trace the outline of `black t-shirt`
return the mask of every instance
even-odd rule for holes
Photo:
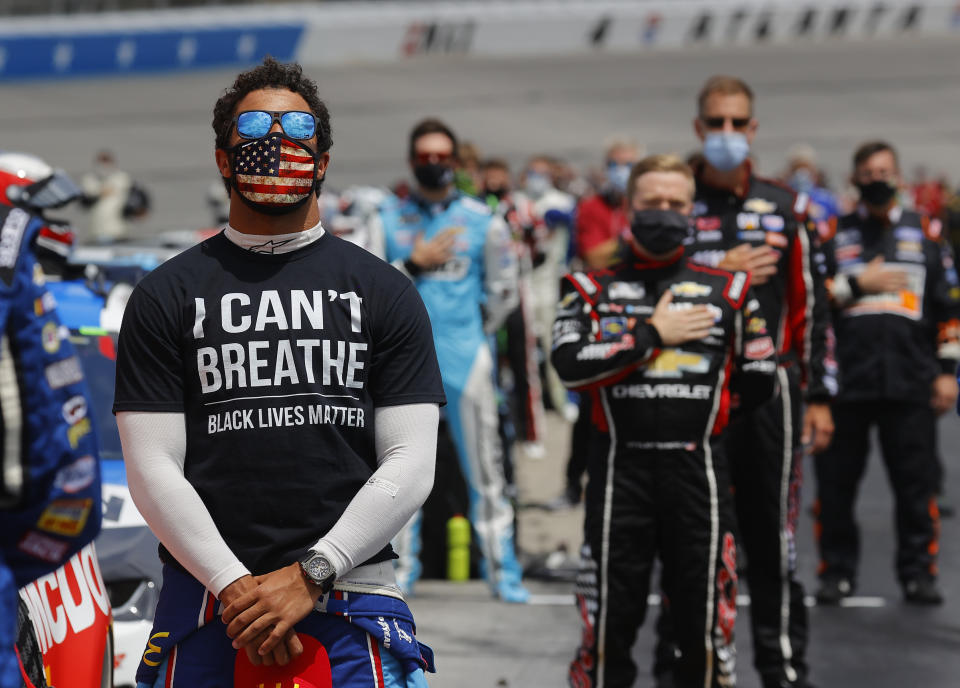
[[[374,441],[374,408],[413,403],[445,403],[428,315],[413,284],[397,270],[358,247],[328,234],[298,251],[276,255],[254,254],[235,245],[221,233],[163,264],[139,283],[127,304],[119,339],[114,411],[184,412],[187,431],[185,476],[196,489],[229,547],[253,574],[262,574],[293,562],[330,529],[377,466]],[[369,562],[384,561],[395,556],[388,545]]]

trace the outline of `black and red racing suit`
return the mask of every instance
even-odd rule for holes
[[[877,424],[881,448],[896,501],[897,554],[896,565],[900,583],[937,575],[939,517],[936,503],[937,477],[935,414],[930,404],[931,386],[937,375],[954,375],[960,358],[960,286],[950,245],[940,236],[940,222],[895,205],[886,218],[871,217],[862,209],[833,222],[822,248],[834,307],[838,357],[841,365],[841,386],[835,407],[837,430],[831,448],[816,458],[818,522],[821,578],[846,579],[855,585],[859,550],[859,533],[853,516],[858,483],[865,471],[870,427]],[[882,257],[887,268],[903,271],[907,279],[906,289],[888,293],[862,293],[855,281],[869,262]]]
[[[829,402],[836,393],[837,384],[829,303],[817,259],[816,236],[806,222],[806,198],[774,182],[754,176],[747,164],[742,194],[708,185],[702,177],[697,179],[693,240],[686,248],[693,261],[716,266],[727,251],[739,245],[769,246],[779,254],[776,275],[753,288],[776,342],[779,360],[779,394],[768,403],[732,423],[725,443],[734,490],[740,541],[749,562],[747,573],[755,664],[764,686],[805,686],[807,670],[805,655],[808,632],[803,589],[795,577],[796,555],[795,537],[802,479],[802,402]],[[672,657],[675,651],[662,637],[657,664]]]
[[[566,276],[553,335],[552,363],[567,386],[591,392],[599,430],[589,461],[583,563],[577,598],[584,625],[581,646],[570,668],[571,686],[632,686],[637,673],[630,650],[645,615],[654,556],[658,554],[663,566],[663,588],[673,611],[677,642],[683,656],[674,667],[676,686],[732,685],[734,668],[733,625],[736,613],[736,557],[732,504],[725,461],[718,442],[735,398],[742,407],[754,406],[773,396],[776,383],[776,352],[746,275],[695,265],[682,258],[669,264],[623,262],[608,270]],[[715,325],[705,339],[665,348],[656,329],[647,320],[667,289],[673,293],[671,308],[681,309],[705,303],[714,315]]]

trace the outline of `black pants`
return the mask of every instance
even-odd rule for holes
[[[848,578],[855,583],[860,549],[859,532],[854,519],[854,509],[859,483],[864,473],[868,451],[868,435],[871,425],[877,425],[883,458],[895,498],[895,520],[897,536],[896,570],[901,583],[923,576],[936,576],[939,524],[935,497],[937,473],[935,442],[935,415],[927,403],[867,401],[834,404],[835,433],[831,447],[816,459],[818,496],[820,567],[820,578]]]
[[[801,425],[801,394],[797,370],[780,368],[780,391],[774,399],[753,412],[737,419],[727,429],[725,444],[734,491],[738,541],[747,561],[746,579],[751,599],[750,618],[754,650],[754,663],[764,686],[805,685],[808,669],[805,661],[808,627],[803,588],[795,578],[796,564],[795,538],[802,480]],[[662,674],[674,660],[678,649],[670,640],[673,620],[662,617],[658,622],[658,640],[654,673]]]
[[[570,668],[570,685],[632,688],[638,671],[631,656],[636,634],[645,617],[654,558],[659,556],[663,569],[664,602],[671,606],[676,642],[682,656],[672,667],[676,687],[729,684],[734,670],[733,629],[736,612],[736,550],[733,532],[733,508],[722,451],[690,450],[623,451],[612,457],[591,456],[586,499],[584,567],[578,580],[577,601],[583,622],[583,637],[578,653]]]

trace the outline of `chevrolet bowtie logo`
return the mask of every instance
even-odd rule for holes
[[[645,371],[648,377],[659,378],[677,378],[682,377],[684,373],[703,374],[709,372],[710,360],[709,355],[703,355],[685,351],[681,349],[668,349],[663,350],[655,359],[648,364]]]

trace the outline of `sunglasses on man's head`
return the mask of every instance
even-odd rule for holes
[[[446,164],[451,163],[454,159],[453,153],[419,152],[413,154],[414,163],[422,165],[429,164]]]
[[[721,129],[727,120],[730,120],[734,129],[741,129],[747,127],[751,121],[751,117],[741,118],[717,117],[702,117],[701,119],[708,129]]]
[[[241,138],[256,139],[267,135],[275,122],[279,122],[284,133],[292,139],[303,140],[311,139],[316,134],[318,119],[313,113],[301,111],[276,111],[252,110],[239,113],[234,120],[238,134]]]

